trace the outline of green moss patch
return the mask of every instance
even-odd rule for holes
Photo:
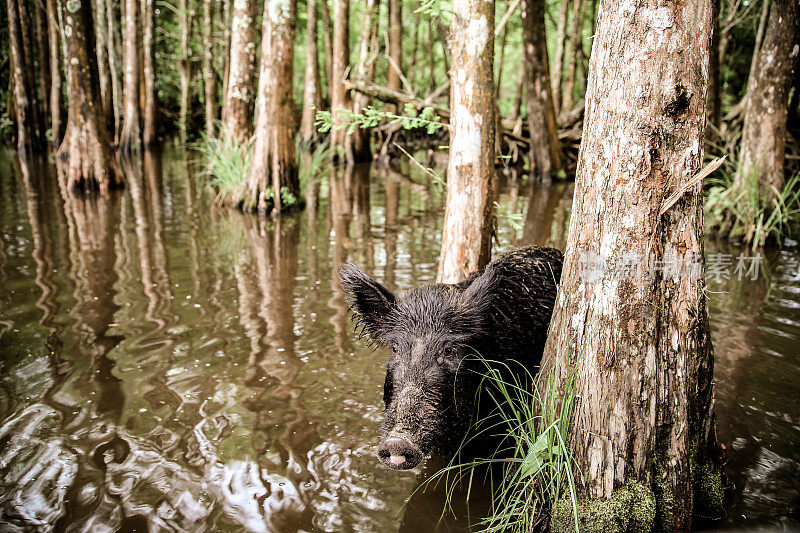
[[[629,482],[613,493],[612,497],[607,500],[593,500],[579,503],[577,511],[579,523],[578,531],[592,533],[603,533],[648,532],[653,530],[656,512],[656,500],[652,491],[642,483],[636,482]],[[551,530],[555,533],[566,533],[576,531],[571,501],[567,498],[562,498],[554,506],[551,526]]]

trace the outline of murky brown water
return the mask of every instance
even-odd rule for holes
[[[339,264],[352,259],[392,287],[405,288],[433,281],[437,263],[444,193],[421,173],[372,172],[366,167],[335,171],[320,181],[318,205],[276,221],[214,209],[200,178],[178,150],[169,148],[164,158],[146,157],[141,168],[129,169],[129,189],[108,200],[62,195],[52,171],[38,164],[22,166],[6,153],[0,155],[0,515],[1,530],[138,531],[166,529],[193,531],[431,531],[442,513],[442,489],[411,494],[436,465],[430,464],[421,472],[395,472],[382,468],[372,454],[380,421],[385,354],[354,340],[345,302],[335,279]],[[729,469],[734,485],[724,526],[775,524],[800,527],[800,248],[792,245],[767,255],[768,279],[711,281],[712,320],[717,351],[717,395],[720,439],[728,444]],[[516,180],[506,180],[500,202],[502,214],[525,213],[524,229],[501,215],[497,251],[528,242],[564,247],[571,200],[571,184],[556,184],[531,191]],[[463,530],[471,520],[464,505],[456,499],[457,515],[440,523],[440,531]],[[486,511],[487,495],[472,493],[469,512],[474,519]]]

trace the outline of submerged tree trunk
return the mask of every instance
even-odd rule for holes
[[[494,148],[495,134],[493,71],[494,41],[494,2],[482,0],[456,0],[453,4],[451,95],[450,100],[451,110],[450,125],[451,139],[447,178],[447,198],[442,238],[442,246],[437,277],[437,282],[450,283],[459,281],[488,262],[491,255],[491,238],[493,223],[493,198],[495,153]]]
[[[143,63],[142,61],[144,96],[143,125],[143,141],[146,148],[154,146],[157,141],[157,92],[155,70],[155,49],[154,40],[155,25],[154,0],[142,0],[142,43]]]
[[[238,142],[244,142],[248,139],[252,120],[254,94],[253,87],[255,48],[255,36],[254,5],[253,0],[235,0],[231,20],[231,42],[230,47],[229,78],[222,111],[222,123],[226,130],[225,133]]]
[[[213,0],[203,0],[203,27],[202,32],[203,42],[206,43],[203,53],[202,73],[204,82],[204,117],[205,133],[208,138],[213,138],[215,130],[215,120],[217,111],[216,92],[216,75],[214,71],[213,60],[214,47],[210,45],[212,41],[213,30],[212,13],[212,6]]]
[[[139,78],[139,63],[137,42],[138,28],[138,0],[124,0],[124,11],[123,15],[124,25],[123,52],[123,105],[124,109],[122,129],[119,142],[119,149],[124,153],[137,153],[141,151],[140,109]]]
[[[530,133],[530,172],[546,181],[550,180],[553,174],[561,171],[561,151],[549,75],[544,17],[545,11],[545,0],[522,0],[523,64],[525,74],[528,118]]]
[[[190,43],[190,35],[192,24],[192,9],[188,0],[180,0],[179,5],[179,9],[178,22],[180,34],[180,87],[179,130],[182,143],[186,144],[187,138],[188,120],[191,96],[192,61]],[[205,42],[207,48],[211,45]]]
[[[694,514],[721,511],[721,486],[715,443],[712,387],[713,359],[702,270],[703,256],[702,188],[699,183],[687,188],[672,207],[665,210],[667,197],[684,187],[702,167],[709,53],[712,23],[712,0],[667,4],[654,0],[638,0],[630,4],[602,0],[590,67],[585,122],[564,265],[539,379],[559,397],[569,388],[576,395],[569,433],[579,497],[581,529],[609,530],[624,522],[627,531],[689,531]],[[563,499],[555,508],[553,531],[573,531],[571,503]]]
[[[296,207],[300,199],[300,195],[295,154],[292,95],[295,27],[296,17],[296,0],[266,0],[264,8],[261,58],[257,105],[257,118],[253,159],[245,181],[242,208],[246,210],[271,211],[278,213],[287,208]],[[282,194],[288,203],[284,205]],[[271,188],[271,199],[268,193]]]
[[[349,48],[349,24],[350,0],[333,0],[333,38],[332,77],[329,81],[331,100],[331,109],[334,125],[342,124],[340,113],[350,109],[352,105],[344,84],[345,73],[349,66],[350,53]],[[336,151],[345,148],[346,129],[334,129],[331,134],[331,146],[334,151],[334,156]]]
[[[110,188],[123,185],[109,142],[100,99],[96,59],[94,53],[94,33],[90,0],[61,0],[61,8],[64,12],[64,33],[67,50],[65,60],[67,73],[68,119],[63,141],[57,153],[57,163],[68,188],[97,189],[104,193]]]
[[[798,53],[797,39],[798,33],[798,6],[796,0],[772,0],[765,34],[758,53],[758,63],[751,75],[748,88],[736,185],[743,191],[756,184],[752,183],[757,180],[760,195],[764,198],[774,198],[785,186],[785,172],[784,167],[789,94]]]
[[[307,19],[306,32],[307,36],[306,47],[306,65],[304,75],[303,107],[300,128],[300,140],[305,143],[310,143],[316,140],[317,136],[315,126],[316,111],[321,108],[322,103],[317,42],[317,0],[307,0]]]
[[[373,80],[375,68],[375,61],[370,62],[372,51],[377,49],[378,25],[378,17],[381,3],[377,0],[366,0],[364,9],[358,61],[355,71],[355,78],[360,81]],[[369,130],[358,128],[346,137],[346,150],[348,163],[362,162],[371,160],[370,134]],[[353,98],[353,111],[359,114],[368,104],[369,100],[367,96],[361,93],[356,93]]]

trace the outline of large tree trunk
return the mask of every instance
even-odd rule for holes
[[[39,133],[39,120],[35,94],[36,88],[34,83],[33,68],[34,61],[33,50],[25,45],[25,25],[30,23],[30,19],[26,19],[26,11],[21,7],[26,0],[8,0],[7,4],[9,28],[9,51],[11,67],[11,84],[13,91],[15,119],[17,124],[17,147],[19,151],[30,150],[38,150],[41,146],[41,139]]]
[[[770,8],[769,17],[763,41],[758,52],[758,63],[749,80],[736,185],[742,190],[755,185],[751,182],[757,180],[760,195],[765,198],[772,198],[785,186],[785,174],[784,165],[789,93],[793,76],[793,69],[797,61],[798,7],[796,0],[772,0]]]
[[[142,0],[142,50],[143,58],[142,67],[144,95],[143,124],[143,141],[146,148],[154,146],[157,141],[157,94],[155,70],[155,25],[154,0]],[[211,47],[208,41],[206,46]]]
[[[528,120],[531,138],[530,147],[530,172],[546,181],[550,180],[553,174],[561,170],[561,151],[549,75],[544,16],[545,12],[545,0],[524,0],[522,4],[523,58],[526,86]]]
[[[61,44],[61,32],[59,28],[56,1],[54,0],[46,0],[46,4],[48,20],[50,83],[49,105],[50,111],[51,141],[53,146],[57,146],[61,143],[62,120],[62,96],[61,57],[59,51]]]
[[[182,143],[186,144],[187,138],[188,119],[191,96],[192,60],[189,40],[192,24],[192,11],[188,0],[179,0],[178,23],[180,34],[180,76],[179,131]],[[206,48],[210,46],[210,43],[205,43]]]
[[[341,122],[340,113],[352,107],[351,101],[343,83],[345,72],[349,66],[350,53],[349,48],[349,24],[350,0],[333,0],[333,43],[332,72],[329,81],[331,100],[331,109],[334,125],[338,126]],[[335,127],[331,134],[331,146],[335,151],[340,148],[345,149],[346,129],[342,128],[338,129]]]
[[[267,0],[264,6],[261,59],[258,92],[255,143],[252,162],[245,181],[242,208],[249,211],[256,210],[263,212],[272,209],[273,213],[280,213],[283,209],[299,205],[300,195],[295,154],[292,95],[295,27],[296,17],[296,0]],[[284,191],[294,196],[293,204],[284,206],[281,195]],[[271,187],[272,199],[267,193]]]
[[[306,64],[304,74],[304,84],[303,105],[300,129],[300,139],[307,144],[316,140],[317,136],[315,125],[316,111],[321,108],[322,104],[321,88],[319,72],[319,63],[317,43],[317,0],[307,0],[307,19],[306,32],[307,36],[306,47]]]
[[[202,71],[204,83],[204,90],[205,110],[204,115],[206,136],[210,138],[214,137],[215,127],[215,121],[217,112],[216,91],[216,76],[213,65],[213,59],[214,47],[211,45],[213,32],[212,11],[213,0],[203,0],[203,27],[202,32],[203,42],[207,44],[204,48],[203,56]]]
[[[565,261],[539,379],[559,396],[573,377],[575,403],[569,434],[581,504],[579,510],[582,528],[609,529],[613,522],[599,524],[591,520],[629,520],[627,531],[659,530],[689,531],[696,503],[719,509],[720,501],[708,501],[698,487],[719,489],[719,471],[713,462],[715,450],[712,390],[713,360],[702,271],[703,255],[702,185],[691,185],[670,209],[662,210],[668,196],[686,186],[702,165],[713,0],[665,4],[656,0],[637,0],[633,3],[602,0],[590,65],[585,119]],[[573,530],[571,505],[566,500],[556,508],[555,531]]]
[[[387,87],[392,90],[400,90],[400,72],[402,72],[402,36],[403,32],[402,19],[402,0],[388,0],[388,6],[389,15],[388,24],[388,31],[389,35],[387,55],[389,59],[387,78]]]
[[[122,185],[121,177],[108,140],[105,118],[102,113],[94,43],[94,30],[90,0],[61,0],[61,8],[64,13],[64,32],[67,48],[65,60],[67,75],[68,117],[64,139],[57,153],[57,162],[66,186],[71,189],[98,189],[102,192]]]
[[[493,223],[493,190],[495,178],[495,133],[493,73],[494,39],[494,2],[482,0],[455,0],[453,4],[451,93],[450,100],[451,110],[450,125],[451,139],[447,178],[447,198],[442,239],[442,246],[437,277],[437,282],[450,283],[459,281],[488,262],[491,254],[491,238]]]
[[[137,40],[138,30],[138,0],[124,0],[123,18],[124,22],[123,55],[123,105],[124,109],[122,129],[119,142],[119,149],[124,153],[137,153],[141,151],[140,109],[139,78],[139,64]]]
[[[252,120],[254,93],[252,89],[254,73],[255,42],[254,1],[250,0],[236,0],[234,3],[231,24],[231,35],[229,71],[229,78],[222,111],[222,122],[227,135],[239,142],[244,142],[248,139]]]
[[[368,61],[378,46],[378,18],[380,7],[380,0],[366,0],[364,8],[362,30],[360,39],[359,56],[354,77],[358,80],[373,80],[375,71],[375,61]],[[365,162],[371,160],[370,134],[369,130],[358,128],[346,137],[347,163]],[[362,111],[369,103],[368,97],[362,93],[356,93],[353,98],[353,111],[357,113]]]

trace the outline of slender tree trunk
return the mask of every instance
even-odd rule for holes
[[[140,153],[141,147],[139,76],[139,62],[137,42],[138,28],[138,0],[124,0],[123,7],[124,32],[123,45],[123,105],[124,109],[122,129],[120,136],[119,149],[124,153]]]
[[[569,0],[560,0],[559,16],[556,33],[556,42],[554,56],[554,60],[551,66],[551,73],[552,93],[554,96],[554,107],[557,116],[560,112],[561,96],[561,91],[563,72],[564,53],[566,44],[567,29]]]
[[[637,0],[631,4],[602,0],[590,66],[585,122],[564,265],[539,380],[558,397],[569,388],[576,396],[568,431],[579,493],[580,529],[642,531],[690,531],[694,514],[721,510],[721,483],[715,442],[712,387],[713,359],[702,270],[703,256],[702,186],[690,186],[672,207],[663,212],[667,198],[686,184],[701,169],[712,23],[712,0],[665,4],[656,0]],[[573,531],[572,506],[565,499],[555,506],[553,531]]]
[[[300,129],[300,139],[305,143],[311,143],[317,139],[315,124],[316,111],[322,107],[321,88],[319,70],[319,62],[317,44],[317,0],[307,0],[307,19],[306,32],[307,36],[306,47],[306,63],[304,75],[304,83],[303,106]]]
[[[758,180],[759,194],[765,198],[774,198],[785,186],[785,172],[784,168],[789,92],[798,55],[798,6],[796,0],[772,0],[769,17],[763,40],[758,53],[759,61],[755,71],[751,73],[746,104],[739,162],[736,181],[738,187],[743,190],[750,186],[752,180]]]
[[[387,76],[387,87],[392,90],[398,91],[401,87],[400,72],[402,72],[402,35],[403,31],[402,20],[402,0],[387,0],[389,13],[388,28],[389,37],[387,54],[390,59]],[[401,69],[399,73],[397,69]]]
[[[231,35],[232,5],[232,0],[223,0],[221,7],[223,22],[223,39],[224,45],[223,58],[223,69],[222,94],[223,100],[222,104],[224,108],[224,99],[228,93],[228,89],[230,76]]]
[[[298,206],[300,195],[297,168],[295,158],[294,130],[292,117],[294,110],[292,95],[295,27],[296,19],[296,0],[267,0],[264,7],[260,72],[257,105],[257,118],[253,159],[246,179],[242,208],[246,210],[271,211],[278,214],[284,209]],[[291,204],[283,206],[282,197],[283,192],[293,195]],[[272,188],[272,199],[266,193]]]
[[[46,117],[50,116],[49,101],[50,83],[49,50],[49,40],[46,5],[41,1],[35,1],[34,5],[36,21],[36,27],[37,55],[39,71],[39,79],[41,90],[40,100],[41,102],[40,119],[43,125],[42,133],[46,130]]]
[[[100,93],[100,100],[102,103],[104,116],[107,120],[113,117],[111,96],[111,77],[108,58],[107,59],[108,47],[108,40],[107,29],[105,20],[106,4],[106,0],[94,0],[93,4],[96,42],[96,55],[98,66]]]
[[[419,49],[421,26],[420,13],[414,12],[414,21],[412,25],[413,35],[412,44],[413,42],[410,58],[410,63],[408,67],[408,79],[413,89],[417,78],[416,73],[417,58]]]
[[[435,72],[436,71],[435,67],[434,44],[435,43],[434,32],[433,17],[428,17],[428,22],[427,26],[428,32],[428,52],[429,74],[429,92],[433,92],[437,88]]]
[[[61,118],[62,102],[61,54],[59,52],[61,41],[61,32],[59,28],[56,1],[54,0],[46,0],[47,15],[48,17],[50,84],[49,104],[50,110],[51,140],[53,146],[57,146],[61,143],[62,120]]]
[[[569,46],[566,57],[568,62],[566,77],[564,81],[562,97],[562,103],[559,109],[568,110],[572,109],[573,103],[573,97],[578,60],[582,60],[582,41],[585,12],[586,0],[574,0],[573,7],[573,22],[572,33]]]
[[[493,72],[494,42],[494,2],[482,0],[454,0],[453,5],[451,95],[450,99],[451,111],[450,123],[451,139],[447,178],[447,198],[442,239],[442,246],[437,277],[437,282],[450,283],[459,281],[488,262],[491,255],[495,171],[494,166],[495,156],[494,149],[495,133]]]
[[[9,51],[11,62],[11,83],[14,101],[14,114],[17,125],[17,147],[20,152],[27,150],[36,150],[42,147],[38,129],[38,116],[36,108],[35,87],[33,83],[33,77],[30,73],[34,60],[31,49],[25,47],[23,10],[19,8],[25,0],[8,0],[7,4],[9,28]]]
[[[502,76],[504,67],[506,47],[508,34],[508,29],[507,25],[503,28],[502,33],[499,55],[499,62],[497,68],[497,74],[495,84],[495,98],[499,103],[502,81]],[[525,27],[523,23],[523,32]]]
[[[350,52],[349,47],[349,24],[350,0],[333,0],[333,36],[332,77],[329,82],[331,98],[331,110],[334,124],[341,124],[340,112],[351,109],[352,104],[343,83],[346,71],[349,67]],[[331,133],[331,145],[334,150],[345,147],[346,129],[337,129]]]
[[[38,78],[36,66],[36,44],[34,40],[34,28],[35,22],[28,0],[17,0],[17,4],[21,31],[26,60],[24,72],[27,79],[27,83],[31,90],[30,95],[33,115],[32,115],[36,130],[36,146],[39,148],[43,146],[43,141],[45,133],[44,122],[42,112],[42,105],[39,100],[37,78]]]
[[[707,114],[707,122],[706,137],[706,142],[715,142],[717,138],[717,131],[720,125],[721,113],[721,71],[718,52],[720,44],[719,40],[720,20],[719,0],[711,3],[713,11],[712,16],[713,26],[711,48],[709,59],[709,76],[708,91]]]
[[[520,116],[525,83],[526,78],[527,80],[526,72],[523,65],[523,68],[519,70],[518,78],[516,83],[514,100],[513,100],[511,112],[509,116],[509,120],[516,121]],[[553,101],[555,105],[555,98]]]
[[[230,66],[229,80],[222,111],[222,121],[227,134],[240,143],[248,139],[252,121],[254,95],[252,90],[254,73],[255,41],[254,0],[234,0],[231,27]]]
[[[326,82],[328,93],[328,102],[332,101],[332,97],[333,61],[332,26],[330,11],[328,0],[321,0],[320,3],[322,19],[322,26],[323,30],[322,35],[325,54],[325,64]]]
[[[192,8],[188,0],[179,0],[178,20],[180,35],[180,52],[181,56],[180,65],[180,95],[179,126],[181,139],[182,143],[186,144],[187,138],[188,118],[190,110],[191,93],[192,65],[191,51],[189,42],[193,15]]]
[[[371,80],[374,76],[375,62],[368,63],[373,50],[377,49],[378,17],[381,3],[377,0],[366,0],[364,9],[358,61],[355,71],[355,78],[361,80]],[[347,163],[363,162],[371,159],[370,135],[368,130],[358,128],[346,137]],[[356,93],[353,98],[353,112],[360,112],[369,104],[369,98],[361,93]]]
[[[121,186],[122,180],[108,138],[105,119],[100,101],[92,15],[92,8],[89,0],[61,0],[61,8],[64,13],[64,32],[67,49],[65,60],[67,75],[68,113],[67,125],[63,140],[57,154],[57,163],[68,188],[95,189],[105,192],[110,188]]]
[[[152,148],[157,142],[157,92],[155,70],[155,23],[154,0],[142,0],[142,50],[143,58],[142,67],[144,95],[143,124],[143,140],[145,148]],[[210,42],[206,41],[206,47],[210,49]]]
[[[561,151],[550,83],[544,21],[545,7],[545,0],[522,0],[523,53],[523,66],[525,74],[528,118],[531,140],[530,147],[531,173],[538,176],[545,181],[550,181],[553,174],[561,170]]]
[[[119,144],[122,126],[123,92],[123,87],[119,65],[121,36],[118,29],[114,5],[110,3],[106,3],[106,8],[105,13],[107,25],[108,47],[107,53],[109,62],[109,68],[111,80],[112,104],[112,110],[108,115],[113,117],[113,124],[114,140],[115,144]]]
[[[215,121],[217,113],[216,90],[216,77],[213,65],[213,59],[214,49],[211,45],[213,32],[212,11],[213,0],[203,0],[203,42],[205,43],[202,68],[204,81],[205,119],[205,133],[208,138],[213,138],[215,131]],[[316,0],[309,0],[310,3]]]

